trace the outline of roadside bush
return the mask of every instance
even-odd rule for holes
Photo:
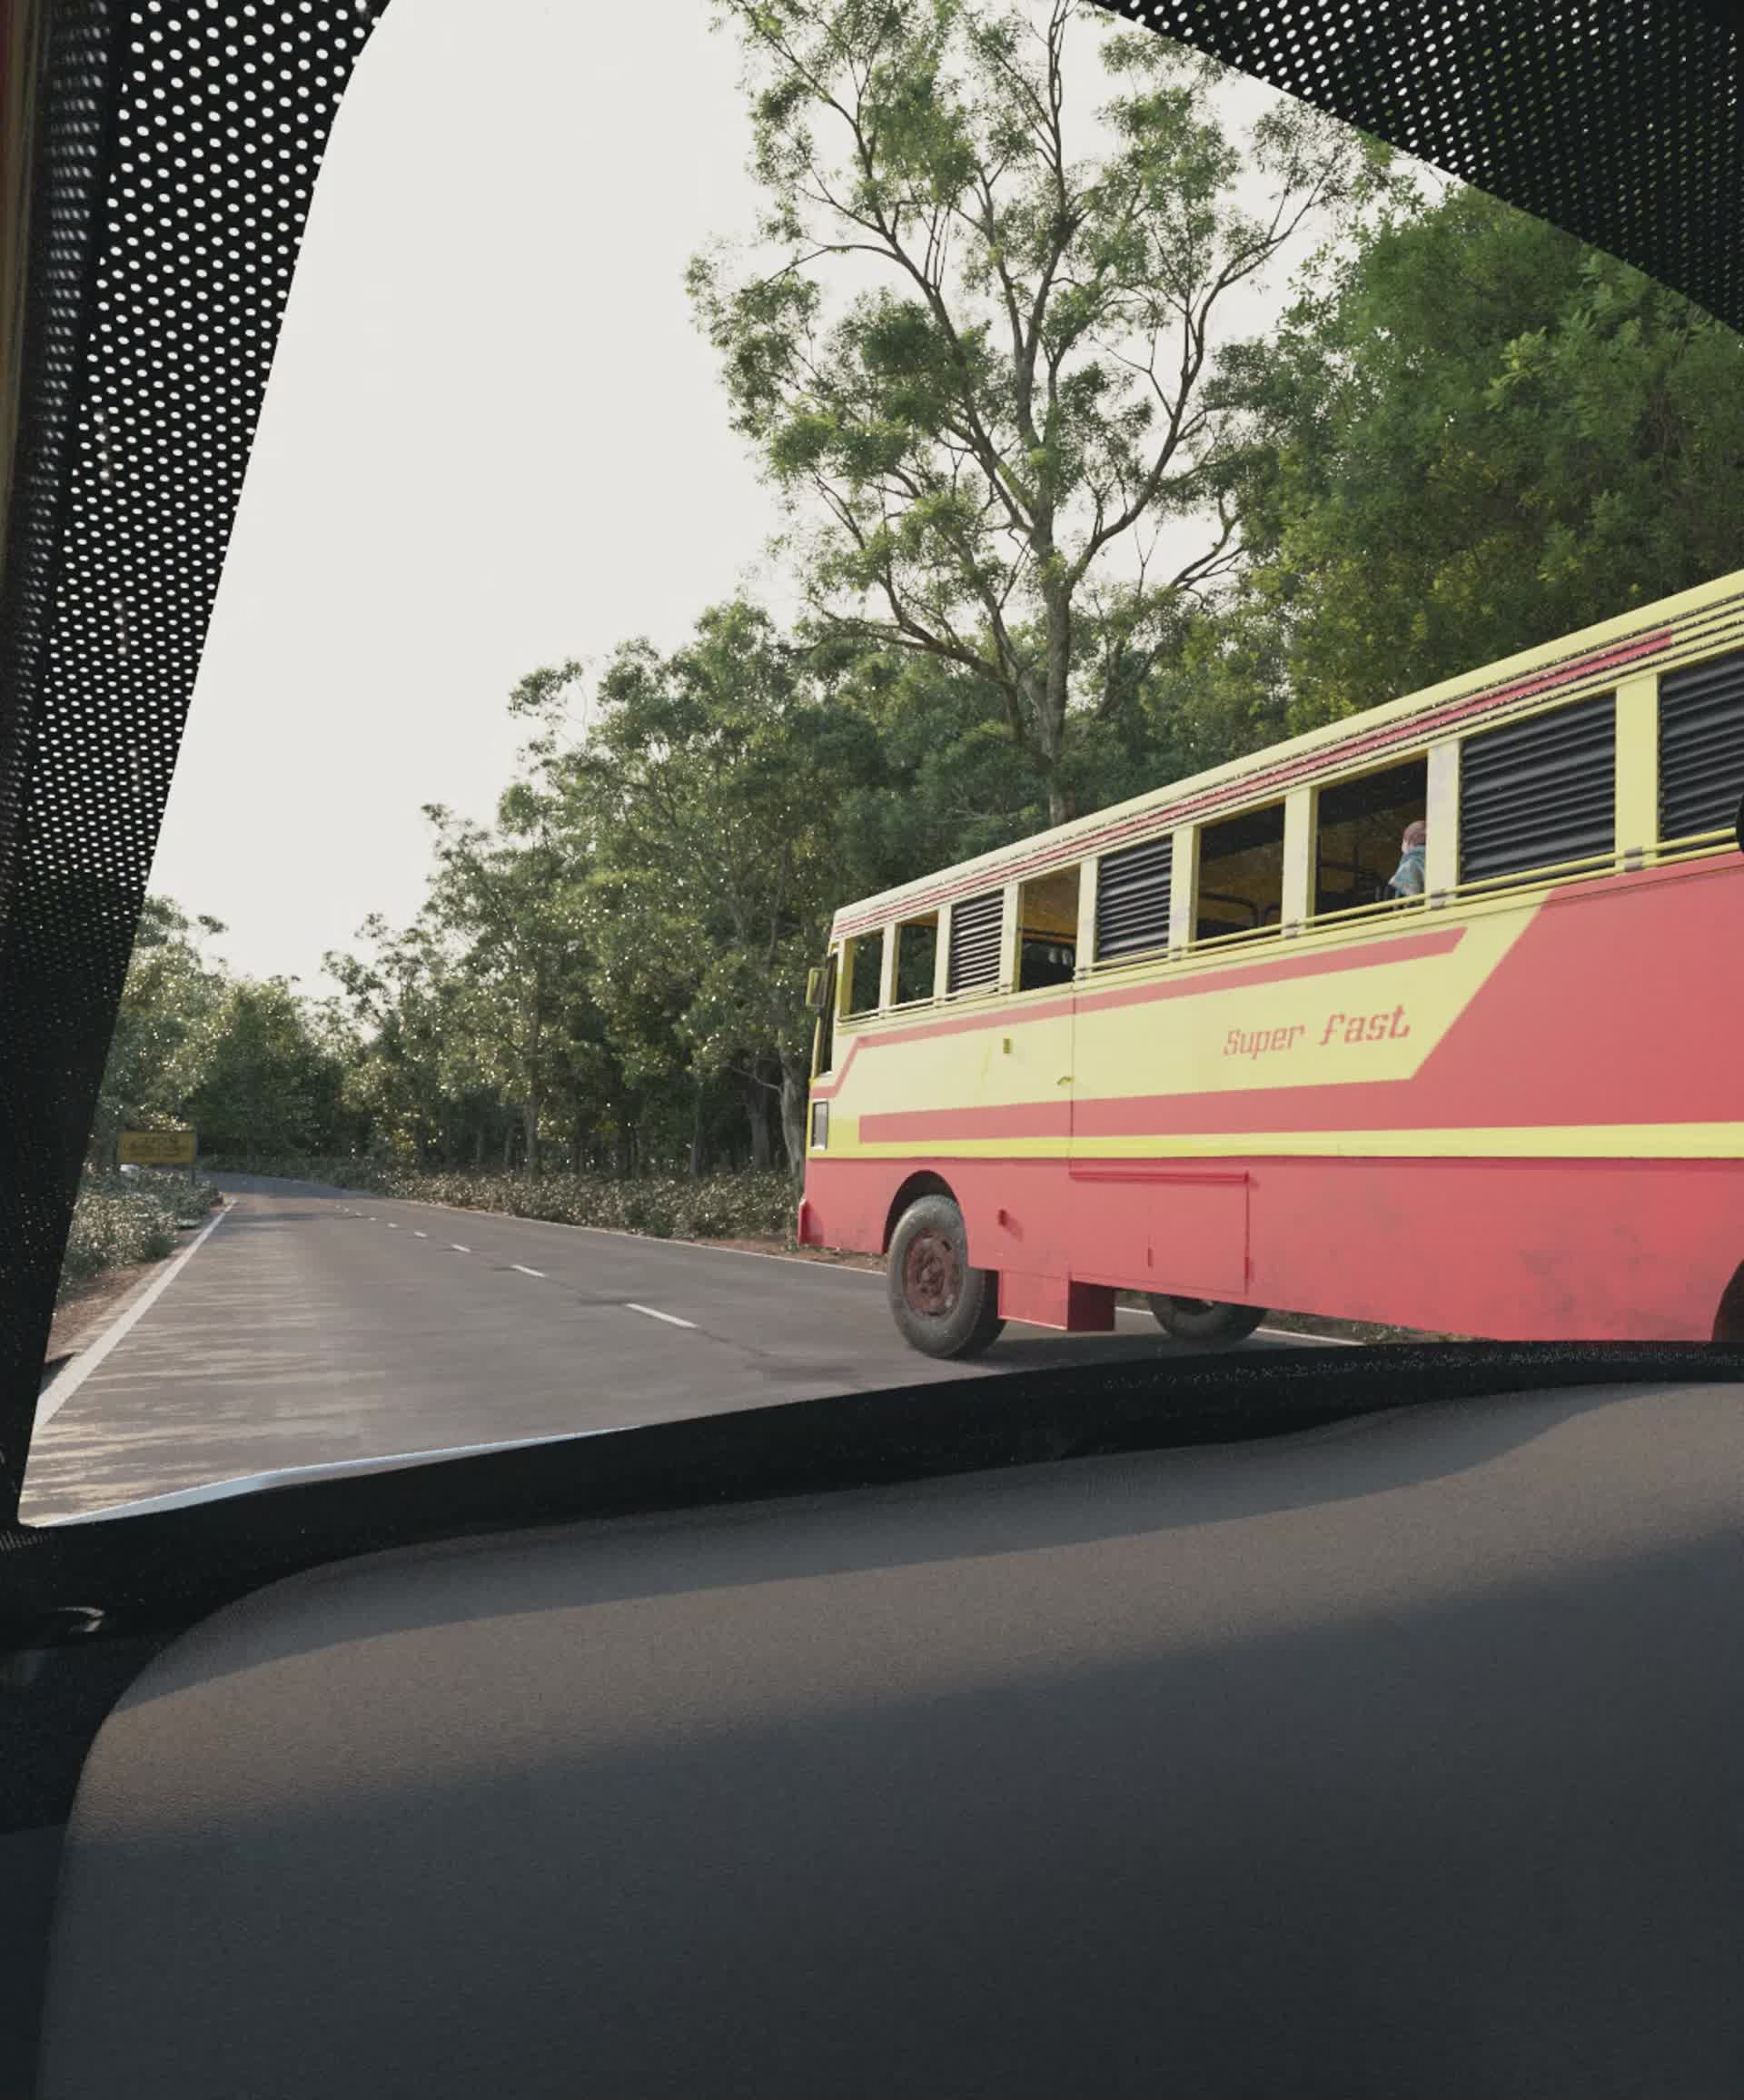
[[[624,1179],[561,1174],[529,1181],[511,1175],[400,1172],[390,1174],[386,1194],[557,1223],[608,1228],[663,1238],[789,1238],[798,1198],[791,1180],[781,1173],[745,1174],[692,1179],[680,1175]]]
[[[298,1158],[256,1163],[249,1172],[406,1199],[430,1201],[548,1222],[607,1228],[663,1238],[699,1239],[744,1238],[791,1240],[798,1198],[795,1184],[784,1173],[742,1173],[692,1179],[679,1174],[623,1179],[599,1174],[550,1174],[530,1180],[513,1174],[396,1167],[357,1158]],[[217,1172],[225,1170],[215,1161],[205,1163]]]
[[[85,1175],[76,1201],[62,1273],[62,1287],[85,1282],[121,1266],[164,1258],[174,1249],[178,1227],[203,1223],[219,1197],[213,1184],[169,1175],[92,1174]]]

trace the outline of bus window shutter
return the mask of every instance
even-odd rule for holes
[[[1000,890],[956,903],[951,910],[947,988],[950,993],[996,986],[998,982],[1004,896]]]
[[[1737,651],[1664,675],[1660,681],[1660,779],[1659,837],[1665,842],[1689,837],[1730,826],[1744,793],[1744,651]]]
[[[1095,955],[1097,960],[1165,947],[1169,942],[1174,837],[1169,833],[1138,846],[1102,857],[1096,894]]]
[[[1468,738],[1462,749],[1460,806],[1460,880],[1471,883],[1605,855],[1615,851],[1615,695],[1607,693]]]

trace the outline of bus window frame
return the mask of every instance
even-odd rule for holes
[[[1294,929],[1298,935],[1324,927],[1356,925],[1374,917],[1406,910],[1427,908],[1437,893],[1434,882],[1426,879],[1424,891],[1413,896],[1384,897],[1322,913],[1312,908],[1319,891],[1322,797],[1327,789],[1340,788],[1421,761],[1423,767],[1422,817],[1432,840],[1444,819],[1434,810],[1437,782],[1436,744],[1431,743],[1392,753],[1353,770],[1327,775],[1308,784],[1309,809],[1307,877],[1307,912]],[[1457,766],[1453,777],[1454,868],[1457,865]],[[1440,745],[1457,753],[1460,738],[1441,738]]]
[[[826,961],[827,983],[825,996],[817,1015],[812,1055],[812,1078],[814,1082],[827,1077],[835,1068],[835,1045],[839,1019],[836,1010],[838,995],[838,948],[831,948]]]
[[[858,935],[847,936],[842,943],[842,960],[840,976],[842,1005],[839,1020],[855,1027],[877,1017],[884,1009],[885,964],[884,952],[889,931],[888,926],[881,926]],[[860,949],[875,941],[879,944],[877,989],[870,1005],[857,1007],[852,1005],[855,975]]]
[[[946,924],[943,907],[892,920],[887,929],[889,939],[887,959],[891,996],[884,1010],[905,1013],[937,1001],[940,969],[938,957]],[[931,980],[927,990],[905,1000],[896,996],[900,982],[902,934],[909,926],[931,927],[934,937],[934,953]]]
[[[1093,864],[1088,858],[1066,858],[1007,884],[1002,925],[1002,986],[1007,996],[1019,1002],[1047,995],[1056,998],[1085,975],[1078,943],[1083,922],[1086,867]],[[1025,895],[1031,888],[1068,875],[1075,877],[1073,903],[1073,930],[1070,934],[1031,933],[1024,924]],[[1051,942],[1072,950],[1073,966],[1069,976],[1045,985],[1024,986],[1021,982],[1023,951],[1026,939],[1037,946]],[[1009,986],[1003,985],[1008,969]]]

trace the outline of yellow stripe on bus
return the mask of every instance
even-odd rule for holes
[[[1239,1156],[1695,1159],[1744,1159],[1744,1123],[1370,1130],[1305,1130],[1085,1137],[1073,1148],[1060,1136],[912,1139],[898,1143],[855,1144],[843,1118],[833,1126],[827,1160],[912,1158],[917,1163],[946,1158],[1103,1159],[1164,1159]]]

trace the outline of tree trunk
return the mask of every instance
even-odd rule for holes
[[[693,1181],[700,1179],[706,1167],[706,1141],[704,1114],[705,1103],[705,1086],[699,1078],[696,1084],[693,1114],[693,1123],[689,1158],[689,1175]]]
[[[511,1119],[505,1122],[503,1142],[502,1170],[506,1174],[511,1167],[515,1125]]]
[[[769,1101],[767,1089],[757,1080],[746,1082],[745,1104],[751,1141],[751,1167],[754,1172],[768,1172],[772,1164],[772,1144],[769,1124]]]
[[[782,1133],[790,1172],[797,1177],[804,1172],[808,1096],[808,1077],[804,1065],[784,1057],[782,1061],[780,1105]]]
[[[1045,771],[1050,826],[1067,822],[1074,813],[1061,777],[1068,696],[1072,624],[1069,598],[1053,589],[1045,593],[1046,629],[1045,681],[1037,728],[1037,743]]]
[[[523,1173],[529,1179],[536,1176],[539,1170],[539,1105],[535,1097],[530,1096],[523,1105],[522,1115],[524,1140]]]

